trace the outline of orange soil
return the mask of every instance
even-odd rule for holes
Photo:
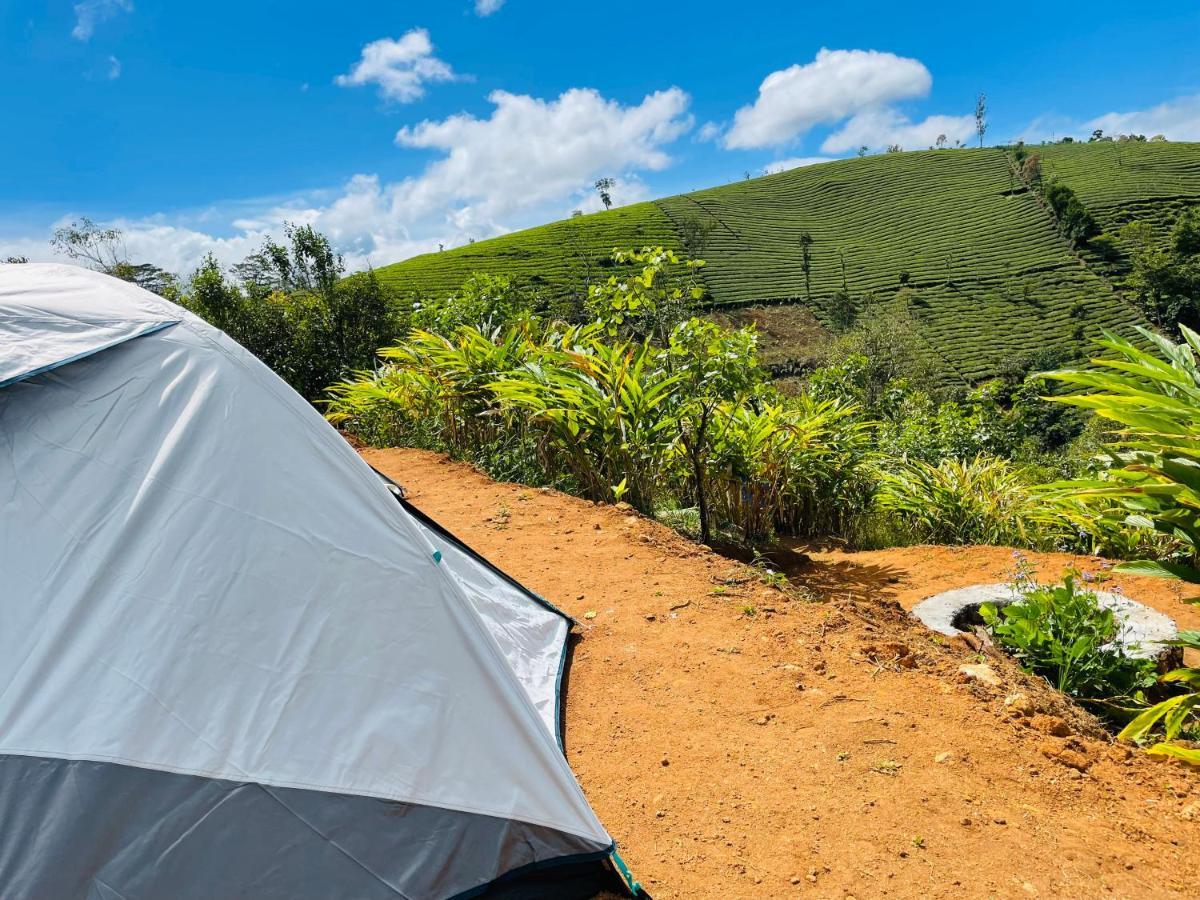
[[[657,899],[710,897],[1197,897],[1200,893],[1200,776],[1176,763],[1157,762],[1112,744],[1089,717],[999,656],[987,660],[1003,683],[996,687],[963,678],[957,669],[980,658],[959,641],[943,641],[911,622],[901,608],[944,588],[1004,578],[1012,552],[999,548],[912,548],[875,553],[818,552],[792,579],[826,600],[809,602],[761,583],[753,572],[625,509],[593,504],[554,492],[492,482],[469,467],[417,450],[367,450],[364,458],[407,488],[414,503],[524,583],[577,617],[581,634],[570,669],[565,738],[568,757],[595,810],[617,840],[634,873]],[[1200,611],[1179,605],[1166,584],[1121,578],[1129,592],[1200,628]],[[1071,557],[1031,554],[1051,576]]]

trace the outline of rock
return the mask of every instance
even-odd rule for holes
[[[1004,702],[1005,707],[1011,714],[1019,716],[1034,716],[1038,711],[1038,705],[1029,697],[1025,694],[1020,692],[1015,692],[1007,697]]]
[[[645,617],[646,621],[653,622],[657,619],[655,614],[646,614]]]
[[[1179,812],[1180,817],[1187,821],[1200,821],[1200,801],[1186,804]]]
[[[592,620],[596,618],[597,613],[593,610],[589,610],[585,612],[584,617],[587,620]]]
[[[666,767],[670,765],[669,758],[664,756],[661,761],[661,766]]]
[[[953,753],[949,751],[945,751],[937,754],[934,759],[936,763],[944,763],[953,760]]]
[[[622,501],[615,504],[615,509],[622,511],[632,511],[633,507],[629,503]]]
[[[1068,724],[1060,717],[1038,714],[1033,716],[1030,723],[1032,727],[1048,735],[1059,737],[1067,737],[1072,733]]]
[[[1045,757],[1077,771],[1084,772],[1090,767],[1091,762],[1083,751],[1083,746],[1076,741],[1048,740],[1039,745],[1039,750]]]
[[[983,663],[979,664],[965,664],[960,666],[958,670],[961,680],[969,682],[979,682],[994,687],[1000,687],[1001,679],[990,665]]]

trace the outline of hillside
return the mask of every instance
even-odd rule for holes
[[[611,248],[659,243],[678,249],[696,229],[706,232],[699,255],[709,263],[703,273],[711,306],[738,321],[753,320],[763,332],[765,361],[778,365],[804,358],[830,325],[831,299],[844,287],[860,314],[875,304],[903,303],[918,322],[926,351],[939,362],[948,377],[973,382],[994,374],[1004,363],[1054,346],[1078,353],[1103,327],[1121,331],[1144,321],[1095,267],[1090,267],[1059,234],[1053,218],[1014,175],[1011,158],[1003,148],[896,153],[831,162],[564,221],[440,253],[421,256],[379,270],[380,277],[403,292],[448,292],[475,269],[527,278],[548,294],[579,294],[588,279],[602,275]],[[1106,143],[1039,146],[1044,174],[1069,184],[1106,229],[1135,217],[1150,218],[1163,230],[1184,205],[1200,202],[1200,144],[1120,144]],[[800,235],[812,236],[808,281],[803,271]]]
[[[657,900],[762,898],[1193,897],[1200,842],[1200,789],[1185,771],[1114,744],[1087,715],[999,653],[985,656],[1000,684],[965,680],[958,667],[982,659],[964,643],[946,642],[916,625],[902,612],[930,592],[1003,578],[1012,565],[1011,550],[983,547],[921,547],[871,553],[821,552],[789,572],[800,596],[763,584],[756,571],[699,547],[649,519],[547,490],[493,482],[469,466],[419,450],[367,450],[364,458],[411,489],[410,500],[524,584],[562,607],[579,622],[566,690],[564,741],[572,768],[637,878]],[[1200,620],[1161,579],[1119,576],[1124,589],[1194,628]],[[1048,576],[1068,565],[1095,572],[1100,560],[1038,553],[1030,558]]]
[[[1183,209],[1200,203],[1200,144],[1161,142],[1098,142],[1083,144],[1057,144],[1033,149],[1041,156],[1043,176],[1060,179],[1071,187],[1105,231],[1115,234],[1123,224],[1136,220],[1151,222],[1159,236],[1163,236]]]

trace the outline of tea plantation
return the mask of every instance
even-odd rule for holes
[[[806,347],[779,346],[797,329],[782,326],[790,304],[803,304],[828,328],[849,308],[860,316],[903,304],[916,322],[923,350],[939,361],[948,377],[974,382],[992,375],[1012,360],[1056,346],[1078,354],[1103,327],[1123,332],[1144,321],[1096,267],[1090,266],[1060,234],[1053,217],[1016,175],[1012,156],[1002,148],[894,153],[831,162],[563,221],[403,262],[378,270],[381,279],[407,293],[450,292],[474,270],[514,275],[550,294],[579,294],[587,281],[608,275],[606,257],[613,248],[660,244],[680,250],[686,235],[703,232],[704,277],[711,307],[727,312],[762,306],[755,317],[770,343],[773,318],[782,320],[772,362],[804,358]],[[1105,229],[1113,229],[1132,218],[1146,218],[1164,230],[1184,206],[1200,202],[1200,144],[1106,143],[1029,147],[1042,156],[1043,174],[1069,184]],[[802,238],[809,236],[807,276]],[[835,312],[838,294],[849,296]]]

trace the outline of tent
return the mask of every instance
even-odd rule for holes
[[[318,898],[583,897],[604,889],[627,895],[639,893],[570,770],[558,739],[559,695],[570,621],[402,501],[304,400],[239,345],[185,310],[133,285],[71,265],[0,264],[0,897],[13,898]]]

